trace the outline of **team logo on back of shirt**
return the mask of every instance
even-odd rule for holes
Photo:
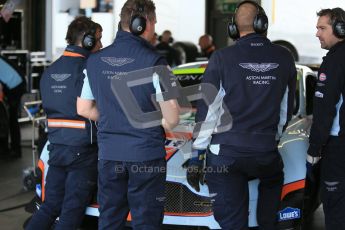
[[[51,74],[51,76],[55,81],[60,82],[64,81],[65,80],[71,76],[71,74]]]
[[[128,58],[124,58],[108,57],[101,57],[101,60],[106,63],[112,66],[123,66],[127,64],[131,63],[136,59]]]
[[[242,68],[247,69],[248,69],[254,72],[266,72],[279,67],[279,64],[275,63],[241,63],[239,64]]]

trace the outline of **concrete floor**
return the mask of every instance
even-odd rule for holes
[[[31,215],[25,211],[23,206],[31,200],[34,196],[34,191],[25,191],[23,187],[23,174],[22,170],[32,166],[31,147],[23,147],[23,157],[19,159],[13,160],[0,160],[0,229],[5,230],[17,230],[22,229],[23,222]],[[15,208],[6,212],[1,210]]]
[[[23,224],[30,214],[25,211],[23,206],[31,200],[34,196],[34,191],[25,191],[23,187],[23,170],[29,167],[32,167],[32,162],[31,137],[32,132],[29,125],[24,125],[22,129],[23,149],[23,154],[22,158],[13,160],[0,160],[0,230],[17,230],[22,229]],[[324,224],[324,218],[321,206],[315,213],[312,219],[303,229],[308,230],[321,230],[325,229]],[[169,229],[175,229],[170,227]]]

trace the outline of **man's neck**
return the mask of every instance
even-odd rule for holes
[[[249,34],[255,33],[254,29],[253,31],[244,31],[240,32],[240,37],[243,37]]]

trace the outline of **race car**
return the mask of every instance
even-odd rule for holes
[[[306,154],[308,146],[308,136],[311,123],[312,100],[316,81],[316,74],[307,66],[296,65],[298,71],[296,95],[294,114],[280,141],[278,148],[284,162],[284,184],[281,196],[281,205],[277,217],[280,229],[300,229],[303,222],[320,204],[319,193],[319,181],[311,182],[306,179]],[[185,163],[190,157],[194,124],[195,109],[181,115],[180,124],[171,132],[166,132],[166,140],[165,144],[167,165],[166,194],[165,210],[163,224],[167,225],[182,226],[184,230],[188,227],[195,227],[209,229],[220,229],[219,225],[214,218],[212,208],[212,203],[207,184],[201,185],[199,193],[187,183]],[[176,67],[173,72],[180,82],[182,89],[199,84],[207,66],[207,62],[195,62]],[[36,194],[37,198],[34,203],[35,208],[39,208],[40,202],[44,200],[45,178],[49,169],[47,144],[43,150],[38,164],[41,174],[41,182],[36,185]],[[257,227],[256,212],[259,180],[251,177],[248,182],[250,199],[249,206],[249,227]],[[86,216],[94,220],[99,216],[98,207],[95,194],[93,201],[86,209]],[[129,214],[128,223],[130,224],[131,218]]]

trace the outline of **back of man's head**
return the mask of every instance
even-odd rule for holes
[[[240,5],[236,12],[235,19],[238,30],[241,33],[247,33],[254,32],[253,23],[254,25],[254,20],[257,14],[257,6],[253,3],[247,2]]]
[[[129,27],[133,16],[139,15],[151,21],[156,19],[156,15],[155,10],[156,10],[155,5],[152,0],[127,0],[123,6],[121,10],[120,16],[121,24],[121,28],[124,30],[129,30]]]
[[[75,18],[68,27],[67,33],[65,38],[68,44],[71,45],[80,45],[85,34],[91,33],[93,29],[94,30],[98,27],[93,21],[88,18],[84,16],[83,16]]]

